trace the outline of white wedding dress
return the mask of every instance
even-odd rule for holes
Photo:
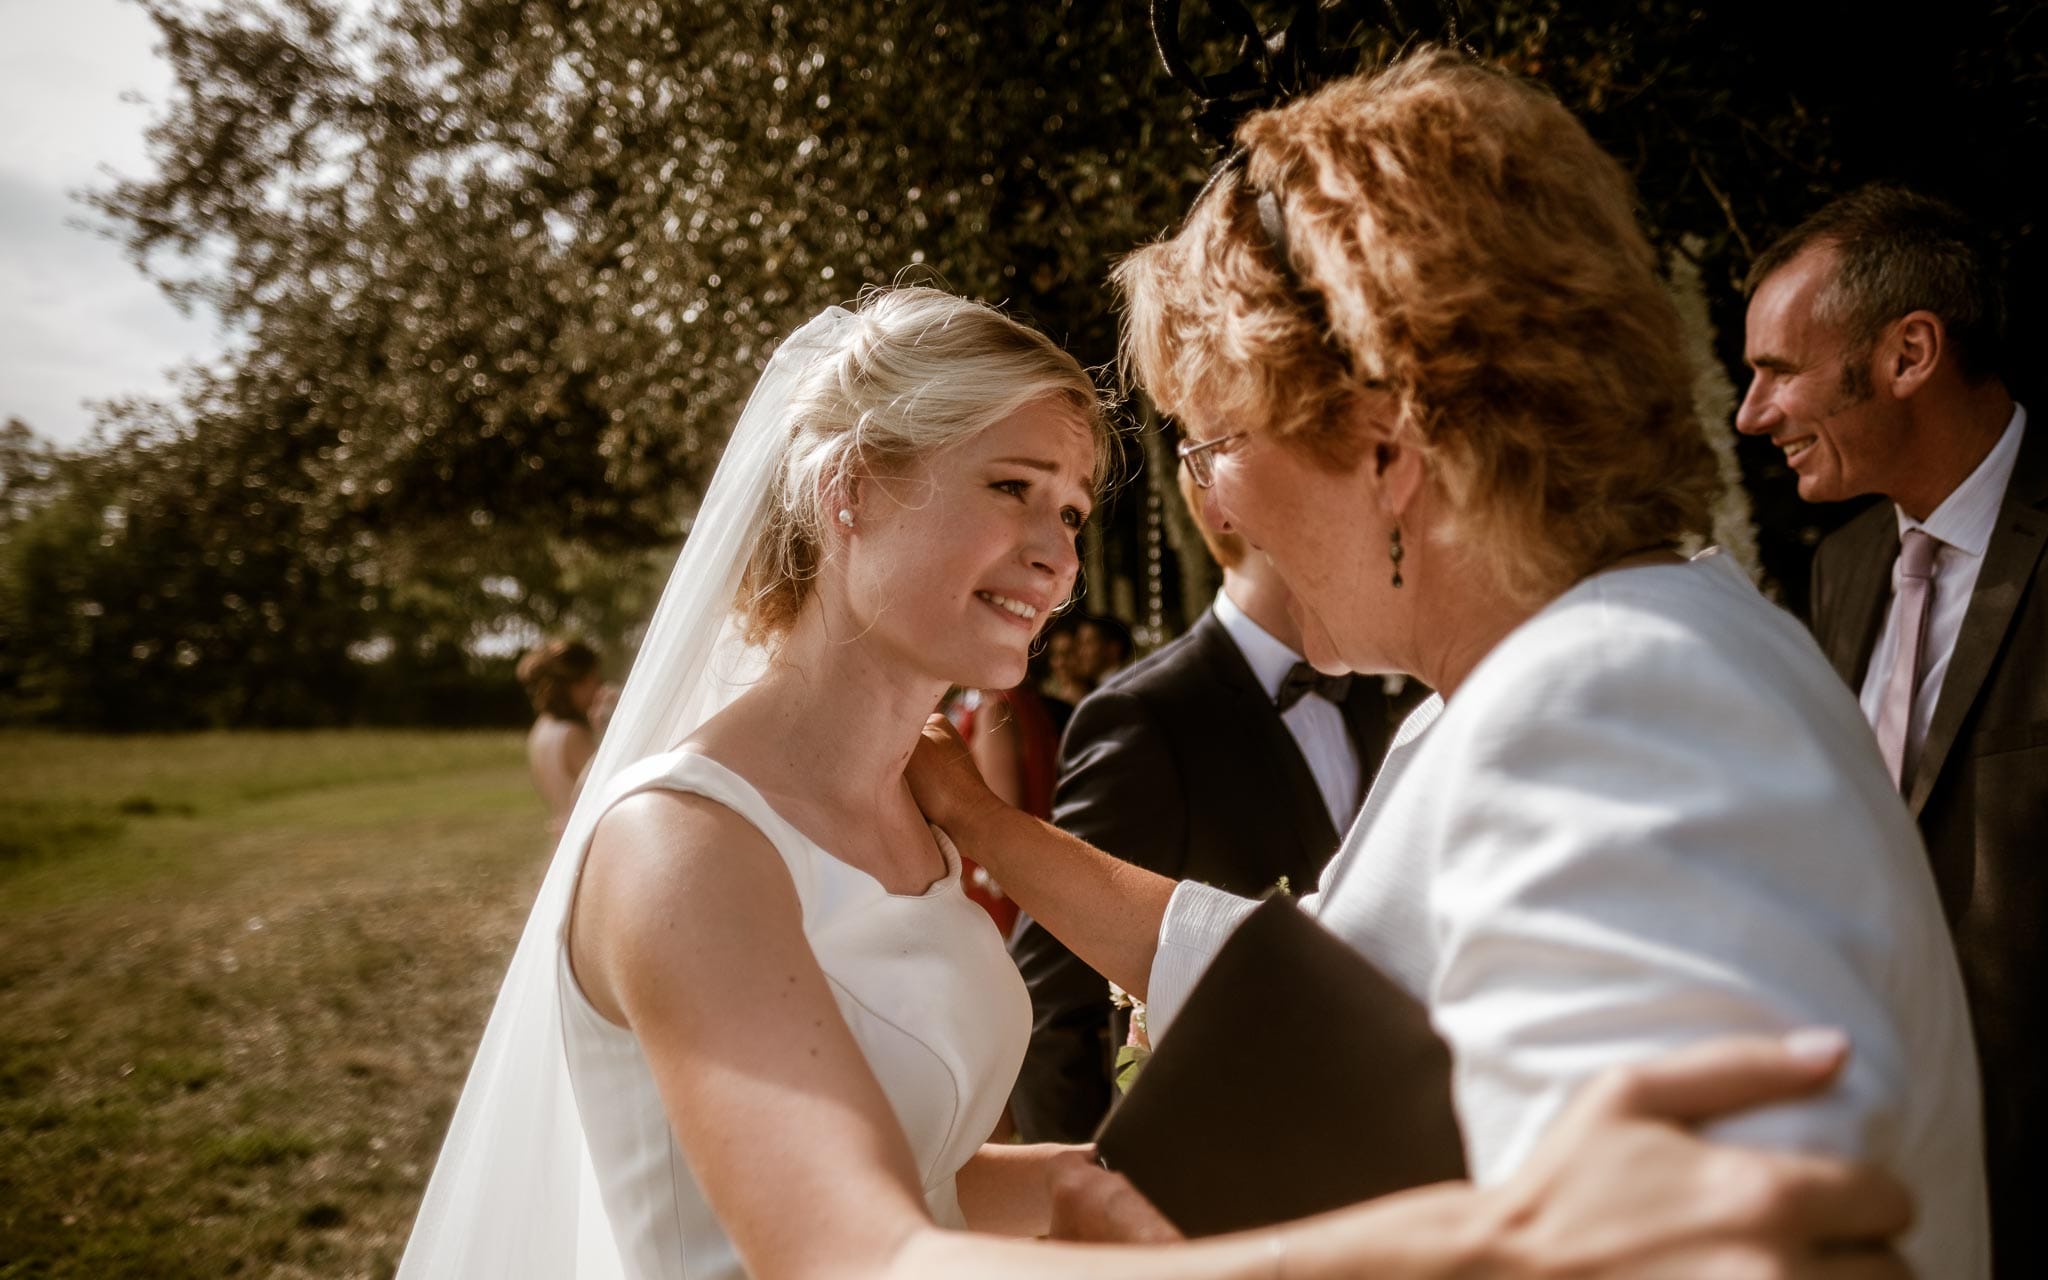
[[[575,885],[599,817],[622,796],[655,787],[698,793],[725,805],[760,829],[787,864],[801,903],[804,930],[843,1015],[907,1136],[934,1219],[960,1226],[953,1177],[995,1125],[1021,1062],[1030,1023],[1029,998],[992,922],[961,890],[958,854],[940,834],[948,874],[920,895],[895,895],[800,834],[739,776],[706,757],[673,748],[754,683],[768,661],[735,609],[745,569],[773,515],[773,492],[790,450],[790,404],[811,381],[838,379],[864,328],[859,315],[829,307],[779,345],[735,426],[656,610],[507,971],[398,1270],[398,1280],[620,1280],[624,1277],[714,1279],[744,1274],[733,1248],[709,1210],[670,1129],[636,1037],[596,1014],[572,978],[565,949]],[[789,1205],[790,1229],[806,1230],[806,1205]]]
[[[934,828],[947,873],[919,895],[889,894],[874,877],[836,858],[782,819],[745,779],[700,752],[672,751],[634,763],[611,781],[604,808],[635,792],[661,788],[701,795],[727,807],[756,827],[782,855],[797,890],[806,935],[845,1019],[909,1139],[929,1210],[940,1225],[962,1226],[953,1177],[995,1127],[1021,1063],[1032,1017],[1027,991],[986,912],[963,894],[958,851]],[[638,1038],[597,1013],[577,987],[564,945],[556,952],[564,1037],[571,1082],[624,1274],[646,1280],[720,1280],[745,1275],[740,1259],[703,1198],[669,1126]],[[791,1226],[802,1230],[804,1205],[790,1205]]]

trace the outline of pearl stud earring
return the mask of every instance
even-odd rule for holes
[[[854,521],[853,515],[849,509],[842,508],[837,513],[837,518],[840,524],[847,528],[853,527]]]

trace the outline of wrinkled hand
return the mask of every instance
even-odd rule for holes
[[[1491,1192],[1499,1215],[1487,1221],[1492,1256],[1502,1275],[1707,1280],[1723,1277],[1907,1280],[1909,1273],[1887,1245],[1911,1224],[1911,1202],[1903,1185],[1877,1168],[1828,1158],[1709,1144],[1684,1127],[1818,1091],[1834,1079],[1849,1054],[1845,1037],[1824,1031],[1712,1041],[1599,1077],[1580,1092],[1515,1179]]]
[[[1055,1156],[1050,1168],[1052,1207],[1052,1239],[1101,1243],[1172,1243],[1184,1237],[1123,1175],[1106,1170],[1093,1160],[1091,1148]]]
[[[906,778],[915,800],[926,819],[960,840],[976,817],[1004,806],[984,782],[966,744],[946,717],[935,713],[928,719],[906,769]],[[969,855],[985,862],[979,851]]]

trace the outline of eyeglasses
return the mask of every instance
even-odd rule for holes
[[[1214,481],[1213,460],[1217,452],[1247,436],[1249,432],[1239,431],[1198,443],[1183,442],[1176,449],[1177,457],[1188,469],[1191,477],[1198,488],[1207,489],[1212,487]]]

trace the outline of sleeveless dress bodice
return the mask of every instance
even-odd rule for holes
[[[832,856],[780,817],[745,779],[701,753],[678,751],[644,760],[615,779],[608,802],[651,788],[696,793],[727,807],[756,827],[780,853],[796,886],[805,934],[845,1020],[908,1137],[930,1212],[940,1225],[962,1226],[953,1177],[995,1127],[1022,1061],[1032,1014],[1025,987],[987,915],[962,892],[959,855],[944,833],[934,829],[947,873],[920,895],[891,895],[874,877]],[[634,1033],[603,1018],[580,992],[563,945],[558,955],[563,1031],[570,1074],[604,1205],[627,1276],[665,1280],[720,1280],[745,1274],[737,1254],[706,1203],[669,1128],[650,1069]],[[792,1225],[801,1229],[802,1206],[791,1206]]]

